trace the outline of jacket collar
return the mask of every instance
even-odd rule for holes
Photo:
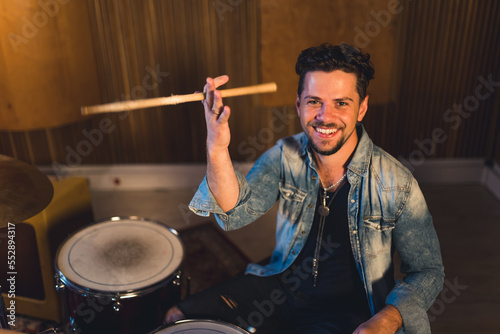
[[[354,153],[353,157],[348,167],[350,171],[357,174],[361,176],[365,176],[368,170],[370,161],[372,155],[373,149],[373,144],[362,124],[358,123],[356,127],[358,134],[359,141]]]

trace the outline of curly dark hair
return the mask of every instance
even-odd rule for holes
[[[304,79],[307,73],[313,71],[318,71],[331,72],[335,70],[341,70],[347,73],[352,73],[356,75],[357,80],[356,89],[360,98],[360,103],[364,100],[369,82],[374,76],[374,69],[370,61],[370,55],[367,53],[363,54],[360,50],[346,43],[336,46],[329,43],[324,43],[318,46],[309,48],[304,50],[299,54],[295,69],[299,76],[298,93],[299,98],[303,90]]]

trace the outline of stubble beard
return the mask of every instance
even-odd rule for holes
[[[332,155],[336,153],[341,149],[345,142],[345,138],[341,138],[337,143],[335,146],[328,150],[321,150],[309,137],[309,140],[311,147],[316,153],[324,156],[328,156]],[[327,141],[324,141],[325,144],[327,144]]]
[[[338,152],[356,130],[355,128],[348,136],[343,135],[338,141],[332,148],[327,150],[323,149],[324,150],[320,149],[312,139],[310,134],[308,132],[307,135],[311,148],[317,153],[323,156],[329,156],[334,154]],[[321,143],[328,144],[328,140],[323,140],[325,141],[321,141]],[[345,127],[340,130],[345,130]]]

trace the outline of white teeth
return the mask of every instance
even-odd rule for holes
[[[322,128],[315,128],[316,131],[323,134],[332,134],[336,132],[338,130],[336,129],[329,128],[329,129]]]

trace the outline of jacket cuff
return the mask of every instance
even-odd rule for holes
[[[207,180],[207,176],[205,175],[204,179],[203,179],[189,205],[189,209],[200,216],[208,217],[212,213],[219,215],[225,220],[227,221],[227,215],[219,205],[217,202],[210,189]],[[239,188],[240,190],[238,200],[236,206],[241,202],[244,195],[244,191],[242,191],[242,188],[245,183],[245,178],[237,171],[235,171],[236,176],[238,181]]]
[[[396,307],[400,313],[403,320],[403,330],[405,334],[430,334],[431,332],[430,325],[426,310],[422,305],[422,303],[418,297],[414,287],[403,281],[398,281],[395,287],[388,296],[385,303]]]

